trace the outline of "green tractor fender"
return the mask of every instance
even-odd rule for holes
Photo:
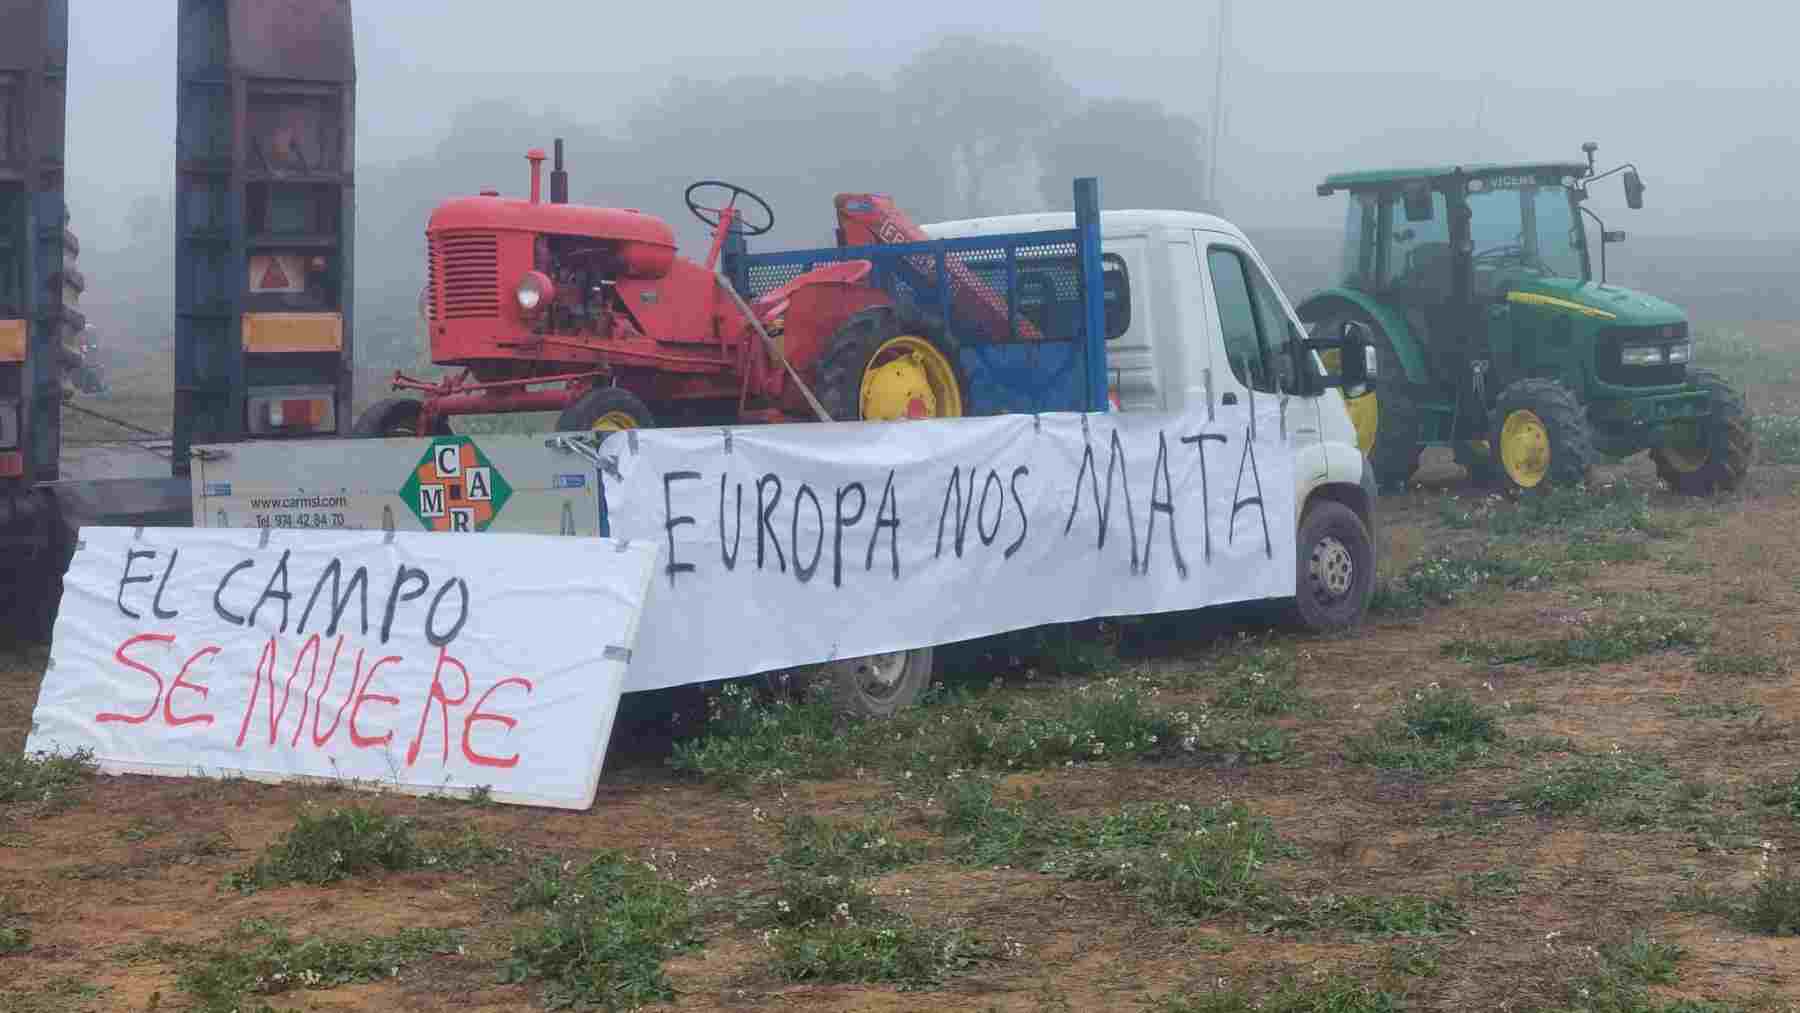
[[[1348,303],[1375,321],[1387,336],[1410,384],[1425,385],[1429,380],[1422,348],[1403,317],[1392,309],[1366,293],[1346,288],[1330,288],[1312,294],[1296,307],[1296,313],[1304,324],[1325,318],[1340,309],[1340,304]]]

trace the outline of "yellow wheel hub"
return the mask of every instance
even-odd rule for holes
[[[865,420],[888,420],[960,417],[963,413],[963,398],[955,371],[948,359],[930,342],[919,336],[903,335],[888,340],[876,352],[864,372],[860,388],[860,417]]]
[[[595,420],[591,427],[592,431],[619,431],[638,428],[636,419],[626,411],[613,411],[605,414]]]
[[[1690,422],[1674,427],[1676,439],[1661,448],[1662,456],[1674,470],[1684,474],[1696,473],[1704,467],[1710,459],[1710,453],[1702,443],[1697,427]]]
[[[1358,446],[1365,455],[1372,454],[1378,429],[1379,409],[1377,394],[1372,390],[1364,395],[1346,400],[1347,412],[1356,430]]]
[[[1517,409],[1506,416],[1500,436],[1500,450],[1501,462],[1509,478],[1521,488],[1534,488],[1542,482],[1550,470],[1551,458],[1550,440],[1547,427],[1536,413],[1528,409]]]

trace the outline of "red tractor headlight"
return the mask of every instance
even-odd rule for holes
[[[516,291],[517,302],[521,310],[528,315],[534,314],[554,300],[555,292],[554,285],[546,275],[534,270],[526,274],[521,280]]]

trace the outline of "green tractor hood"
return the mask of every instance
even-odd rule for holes
[[[1683,323],[1688,318],[1679,306],[1651,295],[1619,286],[1557,278],[1527,278],[1509,287],[1506,297],[1508,303],[1564,311],[1603,322],[1607,326],[1646,327]]]

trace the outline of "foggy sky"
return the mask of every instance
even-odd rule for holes
[[[1645,210],[1627,213],[1613,180],[1595,202],[1612,227],[1653,234],[1800,235],[1800,145],[1794,135],[1800,9],[1764,3],[1513,2],[1483,5],[1395,0],[1372,4],[1234,0],[1225,87],[1227,119],[1220,150],[1220,194],[1228,217],[1248,227],[1334,227],[1342,201],[1316,198],[1311,187],[1330,170],[1432,161],[1579,158],[1582,141],[1599,141],[1602,167],[1632,160],[1649,185]],[[476,0],[362,0],[356,6],[360,166],[398,161],[429,150],[456,108],[480,97],[505,97],[588,124],[608,124],[679,76],[713,80],[751,73],[806,76],[857,71],[885,77],[935,38],[959,31],[1024,43],[1053,57],[1062,75],[1086,97],[1146,97],[1208,125],[1213,88],[1215,3],[989,2],[973,20],[968,0],[914,0],[906,5],[799,2],[648,4],[554,0],[528,5]],[[103,242],[134,196],[172,191],[176,5],[168,0],[71,0],[68,195],[84,234]],[[731,178],[731,153],[723,150],[707,174]],[[779,116],[781,111],[744,108],[744,117]],[[494,181],[513,193],[524,183],[520,178]]]

